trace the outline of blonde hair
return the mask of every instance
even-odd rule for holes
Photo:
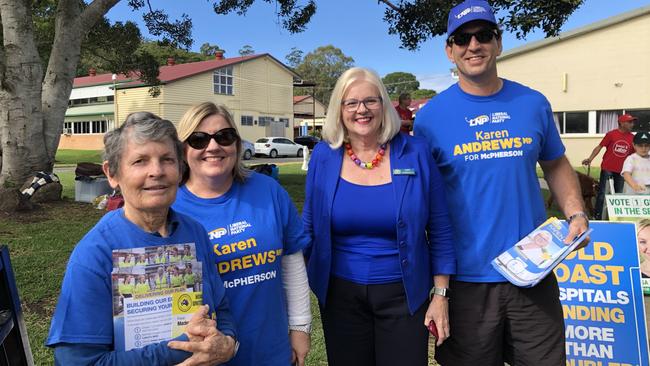
[[[240,137],[238,129],[231,114],[225,106],[215,104],[211,102],[204,102],[193,106],[184,113],[177,127],[179,140],[187,147],[187,139],[198,127],[201,122],[206,118],[213,115],[221,116],[226,120],[230,127],[234,128]],[[242,146],[241,137],[235,142],[237,151],[235,165],[232,173],[235,180],[243,183],[250,174],[250,170],[246,168],[243,164],[241,156]],[[189,166],[185,160],[186,168],[182,181],[183,184],[188,181],[190,171]]]
[[[637,234],[641,232],[644,229],[648,227],[650,227],[650,219],[641,219],[637,224],[637,229],[638,227]]]
[[[342,109],[341,105],[343,97],[353,83],[357,81],[366,81],[371,83],[377,88],[382,99],[383,116],[379,130],[379,143],[382,144],[388,142],[399,132],[401,124],[400,118],[392,104],[388,93],[377,73],[369,69],[359,67],[355,67],[347,70],[339,77],[331,95],[326,117],[322,133],[323,139],[334,149],[339,148],[348,138],[346,129],[342,121]]]
[[[645,229],[649,227],[650,227],[650,219],[641,219],[637,224],[637,236]],[[643,263],[646,259],[641,253],[639,255],[640,263]]]

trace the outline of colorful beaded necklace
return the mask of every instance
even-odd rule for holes
[[[380,146],[378,151],[374,159],[370,162],[365,162],[361,161],[353,151],[350,143],[346,143],[345,146],[347,153],[353,162],[360,167],[364,169],[372,169],[377,166],[378,166],[380,161],[382,160],[386,150],[387,144],[385,143]]]

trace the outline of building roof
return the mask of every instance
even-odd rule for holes
[[[176,64],[172,66],[161,66],[159,69],[159,80],[164,84],[205,72],[263,57],[268,57],[283,67],[295,77],[299,77],[295,72],[269,54],[264,54],[252,55],[221,59],[222,60],[215,59],[203,61],[180,64]],[[113,83],[112,74],[108,73],[94,76],[88,76],[78,77],[74,79],[73,88],[83,87]],[[138,80],[137,75],[127,76],[119,73],[116,81],[118,89],[145,85],[142,81]]]
[[[300,96],[293,96],[293,104],[296,104],[301,102],[311,97],[310,95],[302,95]]]
[[[113,103],[104,103],[106,104],[85,105],[68,107],[65,114],[65,117],[78,117],[83,116],[102,115],[106,115],[106,116],[114,114],[114,108],[115,108]]]
[[[588,33],[596,31],[640,17],[645,15],[650,14],[650,6],[645,6],[640,8],[614,16],[605,19],[573,30],[561,33],[557,36],[530,43],[519,47],[514,48],[502,54],[498,59],[499,61],[513,57],[520,54],[528,52],[569,39],[578,37]]]

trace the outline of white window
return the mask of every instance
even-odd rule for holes
[[[565,112],[565,133],[589,133],[589,123],[588,112]]]
[[[589,133],[589,112],[585,111],[581,111],[579,112],[558,112],[554,113],[554,118],[561,134],[584,133]]]
[[[283,123],[284,123],[285,127],[288,128],[289,126],[289,119],[287,118],[279,118],[279,121]]]
[[[95,120],[93,121],[86,121],[64,122],[63,134],[97,134],[106,133],[108,129],[108,122],[105,120]]]
[[[241,125],[244,126],[252,126],[253,124],[253,116],[241,116]]]
[[[90,121],[81,121],[77,122],[73,122],[73,133],[76,134],[89,134],[90,132]]]
[[[233,67],[229,66],[213,71],[213,90],[215,94],[233,95]]]
[[[258,125],[261,126],[267,126],[271,124],[274,120],[273,117],[260,116],[259,119]]]
[[[634,124],[633,131],[637,132],[638,131],[642,130],[646,131],[650,130],[650,109],[643,110],[626,110],[626,113],[628,113],[635,117],[639,118]]]
[[[603,134],[608,132],[614,129],[618,128],[618,116],[622,114],[622,111],[618,110],[609,110],[607,111],[597,111],[597,126],[596,133],[600,133]]]
[[[107,130],[107,122],[104,120],[95,120],[97,121],[92,121],[92,128],[91,133],[105,133]]]

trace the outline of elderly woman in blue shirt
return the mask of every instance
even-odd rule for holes
[[[319,300],[329,365],[426,365],[428,361],[428,326],[433,320],[439,335],[438,346],[449,336],[447,293],[449,275],[455,273],[456,263],[451,230],[441,177],[424,140],[400,133],[400,120],[381,81],[375,72],[361,68],[351,68],[340,77],[333,91],[323,131],[323,141],[314,148],[308,171],[303,218],[306,230],[312,238],[312,246],[307,250],[309,283]]]
[[[172,123],[147,112],[138,112],[128,116],[124,124],[104,135],[105,157],[103,168],[112,187],[121,189],[125,202],[124,207],[106,214],[79,242],[70,257],[46,345],[54,348],[54,365],[61,365],[200,365],[222,364],[232,358],[236,351],[237,335],[222,282],[214,267],[209,264],[212,258],[206,233],[199,223],[171,209],[181,177],[182,146]],[[112,277],[113,263],[112,250],[176,245],[194,243],[198,260],[202,262],[204,285],[202,291],[203,304],[185,327],[182,335],[170,341],[153,342],[142,347],[127,350],[124,332],[114,332]]]

